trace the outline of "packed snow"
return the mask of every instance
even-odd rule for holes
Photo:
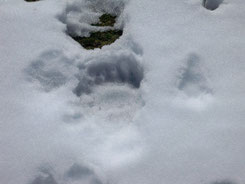
[[[21,0],[0,0],[0,155],[0,184],[245,184],[245,33],[245,0],[43,0],[32,2]],[[93,50],[86,50],[70,36],[89,36],[91,32],[109,30],[109,27],[98,27],[92,26],[104,12],[117,16],[114,29],[123,29],[123,35],[112,44]]]

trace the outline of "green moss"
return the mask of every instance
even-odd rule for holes
[[[94,32],[88,37],[86,37],[72,36],[73,39],[79,43],[80,43],[80,45],[87,49],[90,49],[101,48],[105,45],[109,45],[116,41],[123,33],[123,31],[121,30],[108,30],[110,31],[100,32]],[[99,27],[104,26],[108,26],[113,27],[116,21],[116,18],[118,17],[108,14],[104,14],[100,17],[100,21],[99,22],[95,24],[90,24],[93,26],[97,26]]]
[[[113,27],[116,21],[116,16],[113,16],[109,14],[103,14],[100,18],[100,19],[99,23],[93,24],[91,25],[94,26],[109,26]]]
[[[97,32],[91,33],[90,37],[78,37],[80,36],[72,37],[72,38],[81,44],[84,48],[88,49],[101,48],[105,45],[109,45],[116,41],[122,34],[123,32],[120,30],[111,30],[109,31],[101,32]]]

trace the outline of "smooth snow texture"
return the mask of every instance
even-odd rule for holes
[[[245,94],[245,59],[245,4],[244,0],[205,0],[124,0],[46,0],[30,3],[20,0],[0,0],[0,155],[0,183],[7,184],[143,184],[245,184],[245,178]],[[110,28],[98,28],[90,26],[105,12],[118,16],[115,27],[123,30],[123,34],[116,42],[101,49],[89,50],[84,49],[67,34],[88,36],[90,31],[102,31]]]

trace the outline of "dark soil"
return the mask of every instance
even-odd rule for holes
[[[100,31],[96,32],[92,32],[89,37],[85,37],[75,36],[71,34],[69,35],[82,46],[87,49],[90,49],[101,48],[106,45],[109,45],[116,41],[123,33],[123,31],[121,30],[116,30],[112,29],[107,31],[102,32]],[[90,24],[93,26],[101,27],[105,26],[109,26],[113,28],[114,25],[117,17],[106,13],[107,14],[103,14],[99,19],[101,20],[99,22],[95,24]]]
[[[123,33],[123,31],[121,30],[111,30],[109,31],[101,32],[97,32],[91,33],[90,37],[78,37],[80,36],[72,37],[72,38],[82,45],[84,48],[88,49],[101,48],[105,45],[109,45],[116,41]]]
[[[93,24],[91,25],[94,26],[109,26],[113,27],[116,21],[116,16],[115,16],[108,14],[103,14],[100,18],[100,19],[99,23]]]

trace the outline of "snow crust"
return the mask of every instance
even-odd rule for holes
[[[0,0],[0,155],[0,183],[9,184],[165,184],[245,184],[245,81],[245,23],[245,0],[204,1],[200,0],[71,0],[46,0],[30,3],[20,0]],[[85,50],[68,35],[88,36],[90,32],[107,30],[111,28],[97,28],[89,25],[98,21],[100,16],[105,12],[118,16],[115,29],[123,29],[123,34],[116,42],[101,49]]]

